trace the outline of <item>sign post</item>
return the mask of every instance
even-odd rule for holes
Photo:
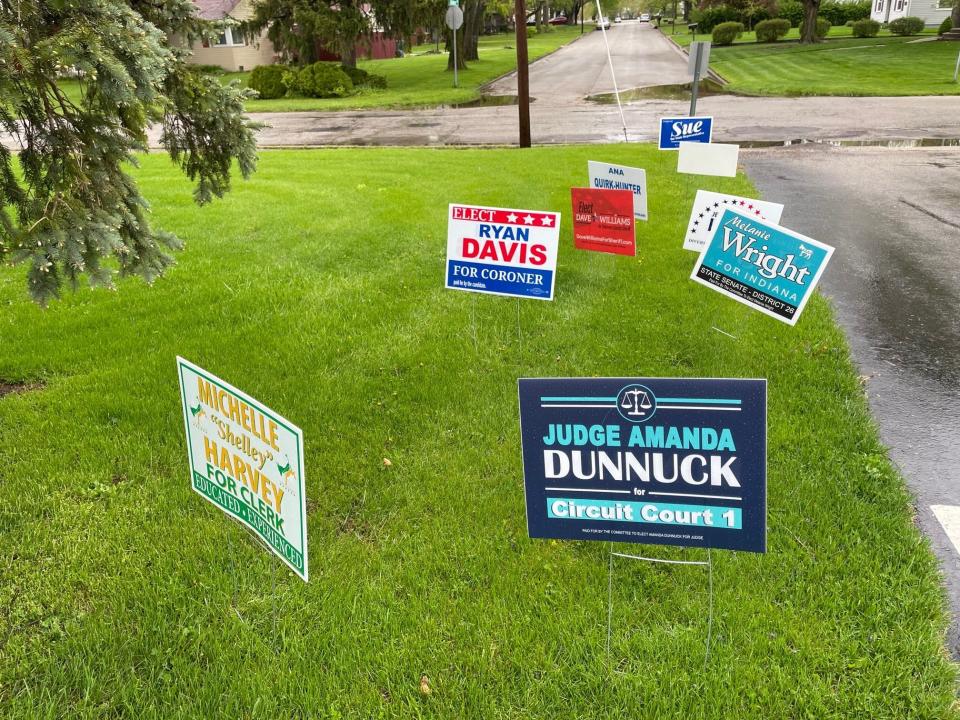
[[[517,55],[517,74],[519,121],[519,148],[531,148],[529,84],[529,76],[527,42],[526,25],[526,10],[524,0],[515,0],[515,24]]]
[[[700,79],[702,75],[706,74],[708,69],[711,44],[709,41],[697,41],[692,43],[689,53],[688,69],[693,75],[691,102],[689,115],[692,117],[696,114],[696,107],[698,96]]]
[[[464,18],[462,10],[458,7],[458,0],[451,0],[445,16],[445,23],[452,31],[452,45],[453,57],[454,79],[454,87],[458,88],[458,67],[457,44],[457,31],[462,27]]]
[[[958,53],[957,64],[956,62],[954,77],[954,82],[957,82],[958,78],[958,74],[960,74],[960,53]]]

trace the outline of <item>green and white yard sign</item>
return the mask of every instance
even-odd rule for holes
[[[303,439],[302,431],[284,418],[236,388],[178,356],[177,366],[182,398],[192,486],[203,497],[248,527],[304,581],[308,581],[308,564]]]

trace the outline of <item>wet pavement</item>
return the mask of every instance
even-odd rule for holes
[[[927,140],[960,143],[960,96],[876,98],[805,97],[801,98],[752,98],[718,95],[700,99],[697,111],[715,117],[714,142],[777,144],[820,141],[912,143]],[[518,137],[518,109],[516,105],[418,110],[264,113],[250,113],[251,119],[268,124],[259,134],[259,147],[385,146],[516,145]],[[623,129],[616,105],[574,100],[560,104],[537,96],[530,108],[533,144],[607,143],[623,141]],[[690,102],[674,100],[643,100],[623,104],[630,142],[656,142],[660,118],[687,115]],[[151,147],[158,147],[160,129],[154,128],[149,137]]]
[[[585,36],[532,64],[529,71],[530,93],[542,102],[553,103],[582,99],[589,96],[613,92],[614,88],[610,72],[602,33],[587,24]],[[627,21],[612,25],[606,34],[616,74],[617,85],[620,90],[648,86],[686,83],[690,81],[687,71],[687,57],[674,45],[648,23]],[[517,91],[516,74],[512,73],[488,85],[486,92],[499,95],[515,95]]]
[[[954,618],[947,642],[954,657],[960,657],[960,531],[952,527],[952,536],[930,508],[936,506],[941,517],[960,512],[949,508],[960,505],[960,148],[897,149],[806,147],[744,152],[740,159],[765,199],[786,203],[781,223],[837,247],[820,287],[832,300],[862,374],[869,376],[867,392],[884,441],[916,497],[917,521],[940,559]]]

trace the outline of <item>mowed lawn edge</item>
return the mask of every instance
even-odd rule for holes
[[[144,157],[138,175],[159,224],[187,241],[175,268],[151,288],[127,278],[116,293],[83,289],[42,312],[25,298],[23,268],[0,269],[0,379],[43,382],[42,389],[0,398],[0,702],[6,717],[430,717],[434,718],[679,717],[955,718],[955,668],[942,649],[947,617],[935,559],[912,521],[910,497],[882,447],[844,338],[824,297],[816,296],[793,329],[687,280],[695,257],[680,247],[690,205],[697,188],[751,195],[747,180],[677,176],[668,155],[644,145],[508,150],[343,150],[263,152],[259,173],[212,206],[194,207],[187,184],[161,155]],[[768,554],[714,552],[716,601],[713,652],[704,668],[707,577],[698,569],[620,562],[615,566],[613,652],[605,657],[606,545],[526,539],[516,388],[518,376],[768,377]],[[178,353],[222,377],[298,424],[305,435],[312,582],[304,585],[190,489],[174,360]],[[513,301],[442,289],[448,202],[561,211],[563,217],[556,301]],[[647,168],[651,221],[639,225],[635,260],[572,249],[569,187],[585,184],[588,158]],[[704,551],[643,548],[659,557],[702,559]],[[424,673],[433,691],[419,691]]]
[[[427,46],[418,46],[413,53],[401,58],[358,61],[358,67],[372,73],[383,75],[387,80],[386,90],[361,89],[358,94],[343,98],[300,98],[292,97],[248,100],[245,105],[248,112],[325,111],[359,109],[421,108],[469,103],[480,99],[482,87],[497,78],[516,69],[515,35],[509,33],[480,37],[479,60],[467,62],[467,69],[458,71],[458,88],[453,88],[453,73],[446,70],[449,55],[442,50],[439,54],[428,54]],[[528,56],[531,63],[582,37],[579,28],[559,26],[546,33],[538,33],[528,39]],[[245,87],[250,73],[227,73],[223,81],[237,80]]]
[[[793,40],[770,43],[749,42],[749,37],[733,45],[711,48],[710,67],[728,82],[725,89],[738,94],[764,96],[882,96],[953,95],[960,93],[960,84],[953,82],[953,72],[958,49],[950,42],[925,41],[921,38],[884,35],[874,38],[852,38],[848,28],[833,28],[827,41],[813,45],[802,45]],[[673,39],[683,45],[689,45],[689,37]]]

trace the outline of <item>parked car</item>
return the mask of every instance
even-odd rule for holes
[[[622,21],[621,17],[618,14],[614,19],[614,23],[621,23]]]
[[[603,19],[597,20],[595,30],[605,30],[610,28],[611,24],[608,18],[601,18]]]
[[[568,21],[566,17],[562,15],[552,18],[548,21],[550,25],[564,25],[568,23]]]
[[[642,13],[640,17],[640,22],[650,22],[651,18],[650,14],[648,13]]]

